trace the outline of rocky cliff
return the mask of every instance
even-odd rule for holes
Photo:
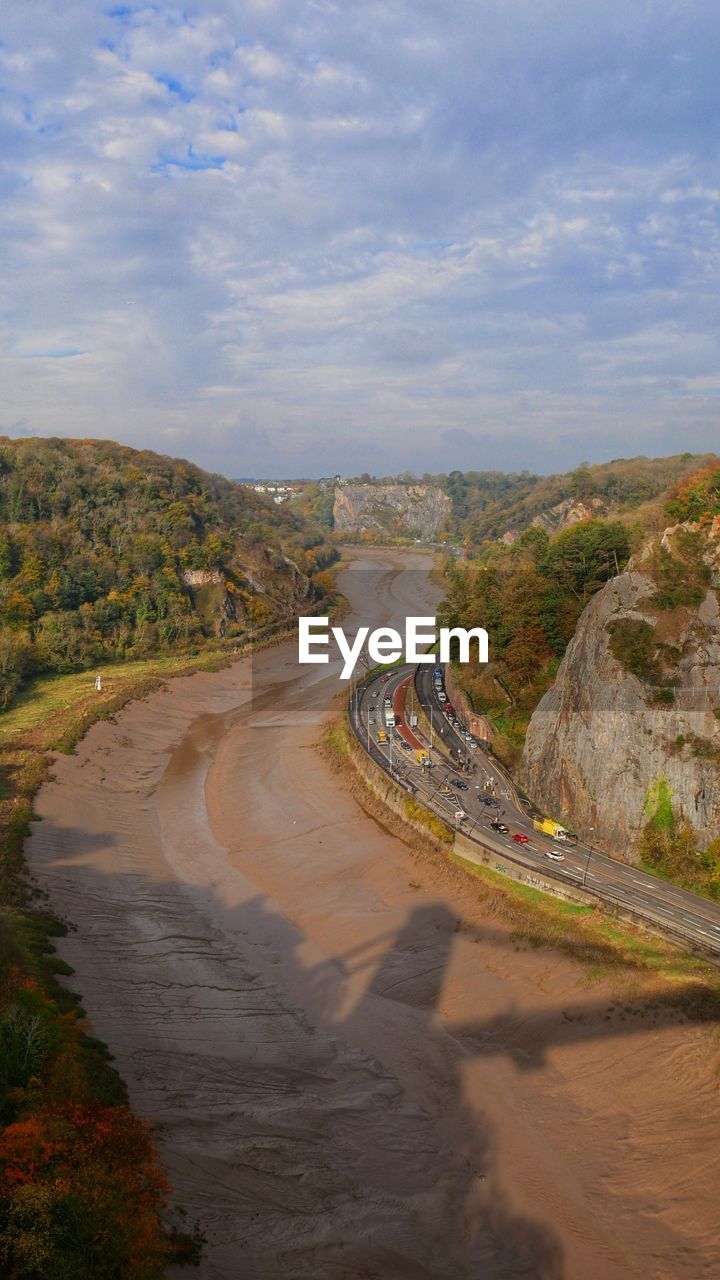
[[[610,581],[587,605],[561,664],[555,684],[537,706],[528,728],[521,770],[523,785],[538,805],[612,853],[632,860],[636,835],[645,822],[647,795],[660,778],[666,778],[676,811],[694,823],[702,847],[718,835],[720,824],[720,579],[720,518],[708,524],[675,526],[649,543],[629,564],[627,571]]]
[[[435,538],[451,512],[451,498],[438,487],[422,485],[403,485],[347,484],[336,488],[333,514],[335,529],[340,532],[355,533],[380,537],[411,537],[427,540]]]

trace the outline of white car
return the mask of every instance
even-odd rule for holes
[[[564,853],[560,850],[553,847],[544,849],[545,856],[556,862],[564,861]]]
[[[447,700],[446,694],[442,691],[438,691],[438,699],[441,703],[445,703]]]

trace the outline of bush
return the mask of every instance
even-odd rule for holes
[[[627,672],[648,683],[657,684],[662,676],[657,659],[658,646],[653,625],[642,619],[624,617],[610,621],[607,626],[610,639],[610,650],[614,658]]]

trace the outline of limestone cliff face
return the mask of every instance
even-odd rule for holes
[[[451,499],[439,487],[420,485],[363,485],[342,485],[336,489],[334,507],[334,523],[336,531],[390,537],[396,536],[434,539],[451,511]]]
[[[671,786],[676,810],[692,821],[704,846],[720,832],[720,611],[717,591],[720,586],[720,521],[705,529],[687,525],[668,530],[597,594],[585,609],[560,667],[555,684],[538,705],[529,725],[521,769],[523,786],[539,806],[617,856],[632,860],[634,840],[644,823],[647,789],[662,774]]]

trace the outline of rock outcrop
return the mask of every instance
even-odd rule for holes
[[[434,539],[450,514],[452,505],[450,497],[437,486],[405,485],[345,484],[336,489],[333,515],[335,528],[339,532],[369,535],[377,537],[412,537],[424,540]]]
[[[653,540],[622,574],[609,582],[587,605],[559,669],[556,682],[537,706],[528,728],[521,770],[523,787],[539,806],[613,854],[632,860],[635,837],[644,823],[648,789],[662,776],[670,786],[675,809],[692,822],[704,847],[720,830],[720,610],[717,591],[720,586],[720,520],[708,526],[679,525]]]
[[[606,515],[608,508],[607,503],[600,498],[592,497],[584,501],[578,499],[568,498],[563,500],[548,510],[535,516],[532,522],[533,526],[543,528],[549,533],[553,533],[581,522]]]

